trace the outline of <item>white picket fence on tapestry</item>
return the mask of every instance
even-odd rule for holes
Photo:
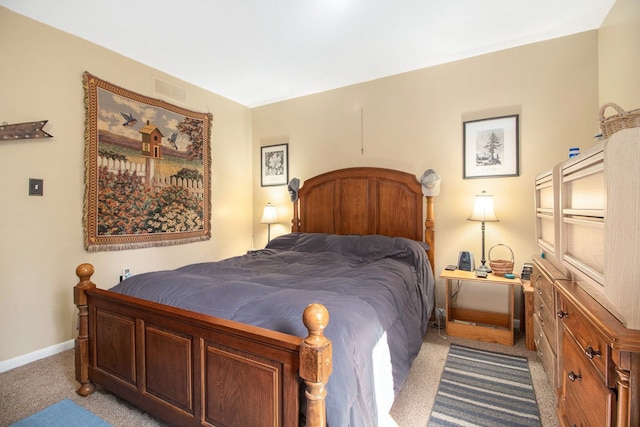
[[[158,187],[163,188],[171,186],[179,186],[187,189],[198,198],[203,198],[204,194],[204,185],[202,180],[189,179],[176,177],[158,173],[153,173],[153,178],[151,184],[154,187]],[[97,161],[99,167],[106,167],[110,173],[117,173],[127,171],[138,176],[146,183],[147,177],[146,164],[98,156]]]

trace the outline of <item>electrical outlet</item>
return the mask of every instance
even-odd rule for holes
[[[120,277],[120,282],[130,277],[131,276],[131,272],[130,268],[123,268],[122,270],[122,274]]]

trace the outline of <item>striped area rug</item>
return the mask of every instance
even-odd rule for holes
[[[541,426],[540,418],[528,364],[527,358],[500,354],[451,344],[429,421],[428,427],[447,426]]]

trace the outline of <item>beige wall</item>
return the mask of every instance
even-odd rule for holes
[[[259,146],[289,141],[290,176],[304,179],[332,169],[360,165],[387,167],[411,172],[419,176],[428,168],[436,169],[442,178],[441,192],[435,207],[437,238],[436,268],[440,271],[446,264],[455,263],[460,250],[472,250],[478,263],[481,256],[481,224],[465,220],[471,213],[474,196],[484,190],[494,195],[496,213],[501,222],[487,224],[486,251],[493,245],[504,242],[515,251],[515,270],[521,272],[522,264],[537,252],[534,234],[533,183],[535,175],[567,158],[569,147],[588,148],[593,142],[593,135],[597,132],[598,92],[597,32],[593,31],[499,52],[253,109],[254,162],[258,165]],[[463,180],[462,161],[462,123],[468,120],[514,114],[520,114],[520,177]],[[289,231],[292,210],[285,187],[260,188],[259,177],[254,177],[254,206],[260,206],[269,201],[277,206],[282,223],[272,230],[272,235]],[[504,291],[486,286],[480,293],[460,292],[459,304],[499,310],[506,309]],[[258,236],[265,228],[258,223],[258,212],[254,212],[254,227]],[[440,307],[444,306],[442,281],[438,281]],[[361,135],[361,110],[364,118]]]
[[[601,27],[599,31],[599,95],[600,105],[610,102],[614,102],[627,111],[640,108],[640,2],[636,0],[617,0]],[[606,109],[605,117],[616,114],[615,109]]]
[[[0,362],[73,339],[75,310],[72,301],[72,287],[76,282],[75,267],[82,262],[92,262],[97,270],[93,281],[105,288],[116,284],[122,267],[129,267],[136,273],[240,254],[250,246],[252,227],[251,113],[248,108],[208,92],[80,39],[28,19],[0,7],[0,43],[3,60],[0,69],[0,122],[19,123],[40,120],[50,120],[45,128],[54,138],[0,142],[0,273]],[[113,83],[145,95],[159,97],[153,93],[152,78],[158,77],[186,88],[187,102],[183,105],[196,111],[211,112],[214,116],[212,136],[212,240],[188,245],[115,252],[87,253],[83,247],[82,217],[84,184],[84,108],[82,74],[85,70]],[[44,179],[44,197],[30,197],[27,193],[29,177]]]

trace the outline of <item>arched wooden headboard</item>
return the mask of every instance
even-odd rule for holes
[[[370,235],[375,234],[408,238],[414,240],[425,242],[429,245],[428,257],[433,271],[435,271],[435,228],[433,202],[433,196],[425,197],[422,193],[422,186],[415,176],[409,173],[389,169],[370,167],[354,167],[327,172],[306,180],[298,193],[298,199],[294,204],[294,216],[292,220],[292,232],[298,232]]]

